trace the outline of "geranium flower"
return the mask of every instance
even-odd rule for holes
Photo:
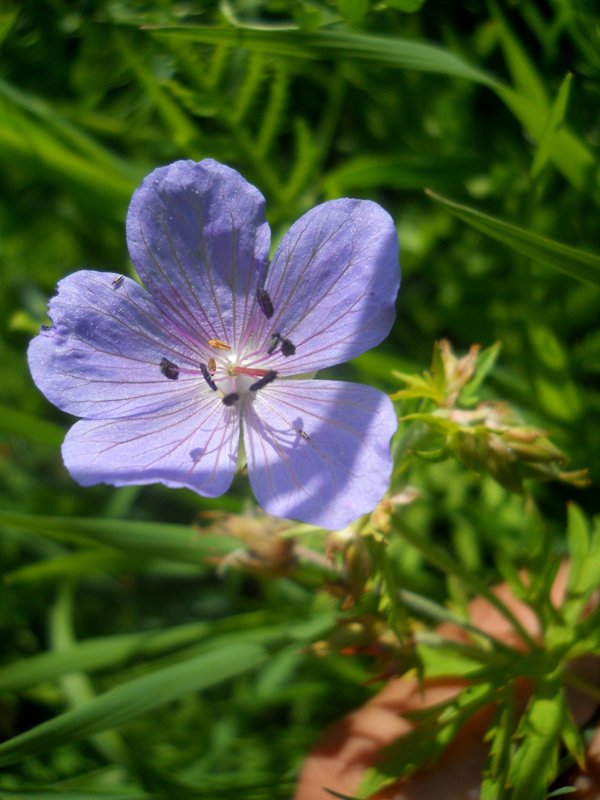
[[[48,312],[53,324],[30,342],[29,365],[35,382],[50,401],[64,411],[82,418],[68,431],[61,453],[69,473],[83,486],[104,482],[116,485],[162,483],[172,487],[187,487],[209,498],[226,493],[236,472],[241,429],[252,488],[259,502],[269,513],[336,529],[375,507],[387,488],[391,470],[389,442],[397,423],[391,400],[373,387],[344,382],[307,379],[306,374],[346,361],[379,343],[391,329],[399,280],[397,235],[390,216],[374,202],[348,199],[325,202],[304,215],[288,230],[269,265],[270,234],[261,193],[233,170],[210,159],[201,162],[181,161],[152,172],[135,192],[127,217],[127,237],[130,254],[143,285],[118,274],[81,270],[61,280]]]

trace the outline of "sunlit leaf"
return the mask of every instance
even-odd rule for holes
[[[562,272],[585,283],[600,285],[600,256],[563,244],[486,214],[432,192],[428,191],[428,195],[434,200],[443,204],[452,214],[478,230],[519,253],[547,266]]]

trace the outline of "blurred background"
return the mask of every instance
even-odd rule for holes
[[[119,732],[82,729],[41,748],[23,743],[20,762],[8,768],[0,784],[5,797],[36,789],[38,797],[288,797],[302,756],[321,727],[368,696],[372,664],[336,653],[319,660],[313,645],[330,626],[336,600],[314,590],[318,576],[262,578],[205,562],[203,545],[184,537],[191,524],[210,525],[222,514],[243,514],[254,507],[244,476],[227,496],[213,501],[159,486],[81,489],[69,477],[60,459],[60,444],[71,420],[44,400],[29,377],[25,355],[29,340],[46,321],[46,304],[60,278],[82,267],[133,275],[125,244],[124,220],[131,193],[148,171],[180,158],[215,158],[237,169],[264,193],[275,242],[298,216],[322,200],[345,196],[375,199],[397,222],[403,278],[396,326],[386,344],[327,376],[367,382],[391,392],[402,387],[391,371],[420,372],[429,368],[434,341],[447,337],[458,353],[500,342],[502,351],[486,383],[487,396],[511,403],[527,423],[549,431],[574,468],[588,468],[593,482],[600,473],[600,349],[598,272],[600,179],[600,18],[593,0],[525,0],[453,3],[440,0],[246,0],[183,2],[21,0],[0,8],[0,524],[2,659],[13,666],[0,682],[0,737],[13,737],[119,684],[214,656],[206,692],[165,698],[165,705],[119,721]],[[423,498],[406,516],[415,530],[450,549],[455,559],[484,579],[497,577],[496,553],[522,564],[532,546],[521,497],[451,461],[415,465],[412,478]],[[572,498],[590,513],[598,510],[596,492],[557,484],[536,490],[547,542],[558,551],[564,546],[565,503]],[[456,590],[408,547],[399,549],[395,569],[404,586],[443,600]],[[272,657],[254,670],[253,641],[272,648]],[[223,667],[247,658],[248,670],[217,678]],[[103,637],[92,654],[75,646],[91,637]],[[215,535],[214,551],[220,555],[232,548]],[[547,239],[527,240],[511,225]]]

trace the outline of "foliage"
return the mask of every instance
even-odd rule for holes
[[[489,730],[490,756],[483,779],[484,798],[544,798],[567,763],[582,761],[583,741],[564,704],[571,658],[600,651],[597,611],[581,616],[600,579],[596,497],[582,484],[600,479],[598,280],[600,173],[598,168],[599,22],[593,4],[555,0],[510,4],[447,4],[408,0],[261,0],[175,4],[161,0],[100,0],[96,3],[23,0],[0,11],[0,143],[2,262],[0,365],[0,557],[5,577],[0,589],[3,642],[0,798],[289,798],[301,759],[325,724],[369,697],[372,680],[401,673],[469,675],[469,685],[452,702],[431,712],[366,778],[365,793],[434,760],[470,716],[492,699],[498,709]],[[256,513],[243,475],[227,497],[212,501],[162,487],[81,489],[63,471],[58,445],[71,421],[49,406],[32,385],[23,356],[29,339],[45,321],[46,302],[58,279],[82,266],[131,273],[124,246],[123,220],[132,190],[153,167],[182,158],[214,157],[238,169],[267,196],[271,224],[280,235],[300,214],[323,199],[352,195],[380,201],[398,223],[403,273],[397,325],[387,343],[330,374],[371,383],[391,393],[401,420],[394,448],[396,466],[389,496],[374,513],[339,535],[270,520]],[[533,608],[541,621],[543,639],[523,651],[476,636],[465,616],[466,603],[477,594],[496,602],[488,586],[501,577]],[[425,626],[451,619],[473,635],[467,648],[432,640]],[[571,559],[566,600],[557,613],[548,598],[558,563],[567,554]],[[525,675],[535,686],[521,719],[514,713],[514,688]],[[597,700],[599,687],[583,686]]]

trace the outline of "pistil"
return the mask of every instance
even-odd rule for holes
[[[231,376],[240,375],[246,375],[251,377],[262,378],[266,376],[272,370],[265,369],[253,368],[237,366],[238,365],[233,365],[229,367],[228,372]]]

